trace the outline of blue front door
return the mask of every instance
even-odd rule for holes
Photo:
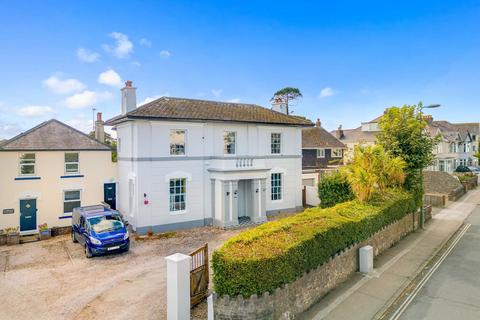
[[[114,183],[105,183],[104,186],[104,202],[110,205],[111,208],[115,210],[116,208],[116,184]]]
[[[36,205],[36,199],[29,199],[27,200],[20,200],[20,231],[27,231],[36,230],[36,224],[37,226],[36,217],[37,210]]]

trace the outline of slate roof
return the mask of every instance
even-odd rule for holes
[[[380,132],[378,131],[362,131],[362,127],[361,126],[354,129],[342,129],[343,133],[343,135],[339,140],[344,143],[355,142],[353,143],[362,142],[375,142],[376,140],[376,135]],[[333,130],[335,131],[331,131],[331,134],[336,135],[337,134],[337,130]]]
[[[453,125],[459,130],[463,137],[465,137],[468,131],[472,136],[473,135],[479,136],[480,134],[480,123],[478,122],[474,123],[454,123]]]
[[[314,126],[316,127],[302,129],[302,148],[306,149],[309,148],[346,148],[346,146],[335,137],[320,126],[320,127]]]
[[[113,118],[107,121],[105,125],[115,125],[124,121],[134,119],[165,120],[207,121],[223,121],[254,123],[276,124],[298,126],[312,126],[313,124],[310,120],[288,115],[265,108],[254,104],[234,103],[192,99],[167,97],[162,97],[158,99],[143,105],[129,112],[125,115],[121,115]]]
[[[55,119],[51,119],[36,126],[27,131],[16,136],[0,144],[0,151],[50,151],[73,150],[87,150],[112,151],[109,146],[98,141],[84,133]]]
[[[455,141],[459,141],[457,140],[461,139],[460,133],[457,127],[451,123],[447,121],[433,121],[428,123],[428,129],[429,127],[431,133],[433,134],[437,133],[435,131],[439,129],[440,133],[445,140],[454,142]]]

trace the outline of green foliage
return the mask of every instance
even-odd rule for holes
[[[214,288],[217,294],[234,296],[241,295],[245,297],[266,292],[271,292],[285,284],[290,283],[305,273],[327,262],[329,258],[350,245],[363,241],[382,228],[402,218],[407,214],[416,210],[411,195],[402,190],[387,190],[383,196],[377,195],[368,203],[363,204],[355,200],[343,203],[327,209],[315,208],[308,209],[302,213],[265,224],[245,231],[230,239],[219,249],[214,252],[212,261]]]
[[[404,183],[405,177],[404,171],[405,163],[401,158],[392,156],[384,151],[382,146],[377,145],[375,146],[355,146],[354,155],[352,161],[342,169],[342,173],[345,174],[348,181],[355,195],[360,202],[368,201],[378,192],[383,193],[387,188],[392,187],[400,186]]]
[[[420,102],[418,105],[405,105],[402,107],[392,107],[386,110],[379,122],[380,131],[377,137],[377,143],[382,146],[386,151],[395,156],[400,157],[406,162],[406,175],[405,188],[411,191],[415,198],[417,205],[420,205],[424,191],[423,186],[423,181],[422,170],[433,163],[434,157],[433,150],[440,140],[440,137],[432,137],[427,130],[427,122],[424,120],[422,110],[423,106]]]
[[[280,102],[285,103],[286,107],[286,113],[289,114],[289,105],[290,101],[298,99],[302,97],[303,96],[301,92],[298,88],[290,87],[286,87],[282,89],[281,89],[274,93],[274,94],[271,100],[272,101]]]
[[[349,201],[354,199],[354,195],[352,191],[351,187],[345,176],[338,172],[334,174],[328,175],[322,177],[318,185],[318,194],[321,201],[320,205],[322,208],[331,207],[339,203]]]

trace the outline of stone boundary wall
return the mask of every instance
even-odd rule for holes
[[[476,188],[478,185],[478,177],[474,176],[476,177],[472,177],[468,180],[462,182],[463,187],[464,185],[465,192],[469,191]]]
[[[435,207],[443,208],[446,207],[447,202],[447,198],[448,198],[446,194],[435,194],[429,193],[431,194],[425,194],[424,197],[424,203],[425,205],[429,205]]]
[[[358,248],[367,245],[373,246],[375,256],[382,253],[418,227],[418,214],[409,214],[400,220],[385,227],[363,242],[352,245],[334,256],[327,262],[315,269],[305,274],[293,282],[275,290],[273,294],[267,292],[260,296],[254,295],[249,298],[243,298],[243,296],[231,297],[227,295],[220,297],[214,295],[215,320],[252,319],[294,319],[314,304],[331,290],[352,276],[358,269]]]
[[[462,197],[466,192],[466,191],[463,185],[461,186],[460,186],[454,190],[451,191],[448,196],[448,200],[451,201],[456,201]]]

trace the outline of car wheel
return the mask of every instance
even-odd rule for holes
[[[85,245],[85,254],[87,258],[91,258],[92,256],[91,250],[89,249],[88,245]]]
[[[71,233],[72,242],[75,243],[77,243],[78,242],[76,238],[75,233],[73,230]]]

